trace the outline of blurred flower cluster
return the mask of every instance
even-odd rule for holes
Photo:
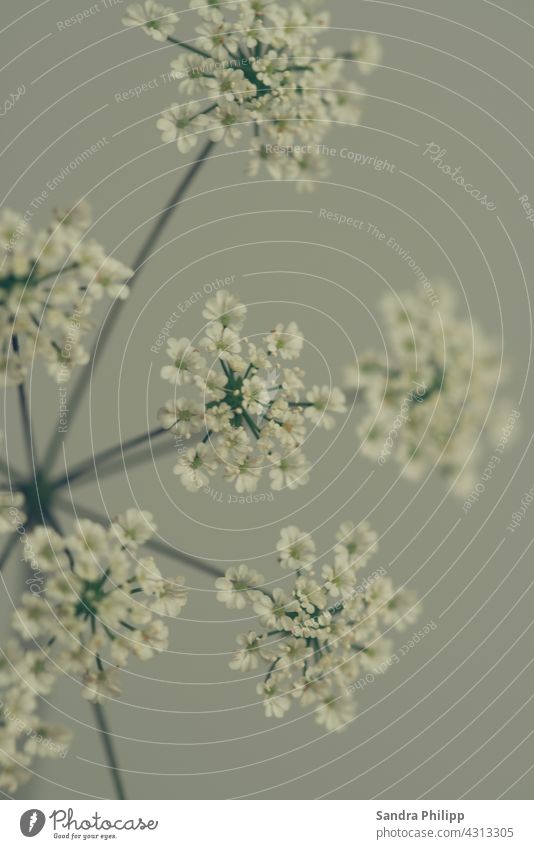
[[[39,720],[36,712],[38,695],[49,694],[58,676],[65,675],[81,683],[83,698],[99,704],[120,695],[118,676],[131,657],[145,661],[167,648],[168,628],[161,617],[176,617],[187,600],[182,576],[171,580],[162,577],[153,559],[140,556],[140,547],[151,538],[155,529],[150,512],[131,509],[118,516],[107,529],[92,521],[80,520],[73,534],[62,536],[49,527],[39,526],[27,535],[23,557],[32,570],[31,591],[24,593],[13,615],[13,628],[16,636],[0,654],[0,773],[0,787],[13,793],[33,755],[63,756],[69,734]]]
[[[263,470],[268,470],[272,490],[294,489],[308,482],[310,466],[301,449],[309,425],[330,429],[335,426],[334,414],[345,414],[345,397],[337,387],[315,385],[305,391],[303,369],[288,364],[300,357],[304,342],[303,336],[295,322],[277,324],[258,347],[240,335],[248,310],[234,295],[222,290],[207,302],[203,314],[207,321],[204,335],[196,346],[187,338],[168,340],[167,353],[172,363],[161,368],[161,376],[175,386],[190,386],[196,390],[200,400],[182,397],[170,399],[158,413],[160,425],[184,440],[204,430],[203,440],[181,453],[174,470],[187,490],[194,492],[208,485],[210,477],[221,467],[225,479],[233,484],[238,493],[255,492]]]
[[[362,91],[356,82],[344,76],[346,67],[367,75],[380,60],[382,51],[373,35],[357,38],[348,52],[339,53],[331,47],[318,44],[321,31],[329,25],[329,12],[316,10],[313,0],[284,4],[270,0],[236,0],[232,2],[192,0],[190,8],[196,10],[201,19],[192,39],[178,41],[173,36],[179,18],[172,9],[156,2],[137,3],[129,7],[123,21],[124,25],[139,27],[156,40],[174,42],[183,51],[171,64],[171,74],[177,82],[184,101],[172,103],[157,122],[164,142],[175,142],[180,152],[185,153],[195,146],[200,134],[207,133],[213,142],[224,141],[230,148],[240,140],[244,130],[252,130],[250,175],[255,176],[263,162],[272,178],[296,181],[298,189],[312,189],[314,180],[322,178],[326,171],[325,159],[318,150],[333,123],[356,125],[360,116],[358,105]]]
[[[91,326],[89,316],[94,304],[105,292],[111,297],[125,298],[128,293],[125,283],[132,273],[130,269],[115,259],[108,256],[97,240],[84,238],[84,233],[91,224],[90,209],[82,201],[70,210],[57,210],[47,228],[33,232],[24,216],[5,209],[0,214],[0,382],[4,385],[21,384],[35,359],[43,359],[51,375],[59,382],[66,381],[73,366],[87,362],[88,356],[79,340]]]
[[[40,650],[11,638],[5,648],[0,648],[0,789],[7,793],[15,792],[18,786],[31,778],[29,767],[34,757],[65,757],[71,739],[71,733],[62,727],[44,721],[40,718],[38,708],[39,695],[49,693],[55,677]]]
[[[144,558],[138,555],[139,546],[151,538],[155,529],[150,512],[130,509],[116,519],[107,529],[89,520],[79,520],[74,533],[63,537],[48,527],[37,527],[29,536],[29,547],[24,556],[47,576],[44,594],[25,593],[14,616],[13,627],[23,638],[37,641],[43,650],[53,655],[60,670],[80,680],[83,685],[83,696],[90,701],[100,702],[119,695],[118,670],[126,666],[131,655],[144,660],[167,648],[168,628],[158,616],[176,616],[186,600],[182,576],[172,580],[163,579],[152,557]]]
[[[355,716],[355,704],[350,695],[350,686],[362,671],[384,671],[383,660],[391,651],[391,642],[383,634],[392,628],[401,629],[415,620],[419,612],[415,597],[411,591],[395,590],[389,578],[376,573],[372,580],[360,580],[358,575],[376,548],[376,535],[365,521],[356,526],[348,520],[339,527],[329,562],[318,568],[315,543],[311,536],[292,526],[283,529],[277,546],[279,566],[289,574],[282,587],[266,590],[263,576],[243,564],[228,569],[225,577],[216,580],[217,599],[232,610],[243,610],[249,606],[259,618],[259,629],[245,632],[238,637],[239,649],[230,664],[231,668],[244,672],[255,671],[261,664],[267,669],[256,687],[264,703],[266,716],[281,718],[296,701],[303,709],[313,708],[317,722],[329,731],[340,730]]]
[[[345,388],[350,392],[360,393],[368,408],[357,427],[363,454],[384,464],[391,454],[401,466],[403,476],[413,480],[420,480],[435,467],[462,493],[468,492],[476,480],[476,468],[481,440],[492,418],[492,399],[503,374],[500,354],[483,329],[474,321],[461,317],[457,296],[448,283],[434,284],[437,304],[431,302],[424,291],[385,296],[381,305],[387,342],[385,354],[367,353],[346,370]]]

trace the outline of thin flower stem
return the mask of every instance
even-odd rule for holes
[[[288,406],[292,408],[308,408],[313,407],[315,406],[315,402],[302,402],[298,401],[300,402],[289,402]]]
[[[104,710],[101,704],[96,703],[92,703],[93,710],[99,733],[106,755],[111,773],[111,778],[113,783],[117,798],[121,800],[127,799],[119,767],[117,758],[112,741],[112,737]]]
[[[17,391],[23,427],[23,431],[29,471],[33,473],[35,465],[34,446],[29,408],[27,400],[25,387],[22,383],[17,386]],[[19,345],[17,335],[12,335],[12,346],[15,353],[19,352]]]
[[[7,562],[16,544],[17,538],[17,534],[13,533],[8,540],[2,551],[0,555],[0,573]]]
[[[160,540],[149,540],[143,544],[147,548],[157,553],[163,554],[179,561],[187,564],[213,577],[219,578],[225,576],[225,572],[215,566],[165,543]]]
[[[44,523],[50,525],[57,534],[64,536],[63,530],[60,524],[53,514],[46,508],[42,512],[42,518]],[[64,550],[69,562],[72,571],[74,568],[74,558],[69,548],[65,546]]]
[[[128,283],[129,290],[131,290],[158,240],[172,215],[190,186],[196,175],[207,160],[216,143],[209,140],[204,146],[173,194],[168,204],[162,211],[156,220],[153,227],[135,259],[133,264],[134,272]],[[107,319],[95,343],[87,365],[93,370],[101,357],[105,346],[110,337],[121,310],[124,301],[116,299],[109,311]],[[84,369],[77,379],[70,398],[71,422],[78,411],[82,398],[89,383],[88,375]],[[42,472],[47,473],[52,467],[56,459],[62,443],[62,432],[58,426],[46,451]]]
[[[63,476],[52,482],[51,489],[58,489],[79,479],[84,477],[94,469],[97,473],[99,465],[107,462],[115,458],[123,452],[147,442],[168,431],[164,427],[159,427],[151,431],[146,432],[94,455],[93,457],[83,461]]]
[[[242,413],[243,417],[249,426],[255,438],[259,440],[261,433],[259,429],[255,423],[246,410],[243,409]]]
[[[37,285],[45,281],[54,277],[58,277],[61,275],[70,271],[78,269],[81,263],[74,262],[66,266],[57,270],[51,271],[44,274],[40,277],[34,279],[31,274],[27,279],[28,284],[33,285]]]
[[[99,734],[104,748],[117,798],[122,800],[126,799],[124,787],[112,741],[112,737],[104,710],[100,704],[92,703]],[[44,517],[45,520],[58,534],[63,535],[63,531],[60,524],[55,517],[50,511],[46,511]],[[72,558],[68,549],[65,549],[73,566]]]
[[[196,48],[189,44],[176,39],[168,35],[166,40],[173,44],[183,48],[192,52],[205,58],[212,59],[209,53],[205,52],[200,49]]]
[[[154,448],[151,445],[128,457],[127,465],[129,470],[135,466],[141,464],[154,457],[162,456],[176,450],[174,442],[169,442],[161,443]],[[118,457],[109,462],[101,469],[99,469],[99,477],[100,479],[118,472],[124,471],[124,465],[125,461],[122,457]]]

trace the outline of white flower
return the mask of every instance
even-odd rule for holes
[[[328,413],[342,414],[346,412],[346,402],[344,394],[336,387],[320,386],[315,386],[306,395],[306,400],[310,406],[306,407],[304,414],[309,419],[315,424],[322,427],[326,430],[330,430],[335,426],[336,422],[334,417]]]
[[[175,32],[175,25],[179,19],[173,9],[153,0],[145,0],[145,3],[136,3],[127,7],[126,12],[126,16],[122,18],[122,22],[125,26],[132,27],[139,27],[147,34],[157,41],[164,41]]]
[[[355,717],[355,708],[354,703],[350,700],[339,696],[325,699],[316,709],[316,720],[319,725],[324,725],[328,731],[340,731]]]
[[[154,600],[150,602],[150,609],[159,615],[165,615],[173,618],[177,616],[187,601],[187,593],[184,587],[184,579],[181,575],[172,580],[163,580],[160,587],[154,594]]]
[[[189,438],[193,432],[196,432],[202,429],[204,425],[204,408],[197,402],[184,398],[179,398],[175,400],[171,399],[158,411],[158,420],[163,428],[167,429],[179,436]]]
[[[352,76],[356,71],[365,76],[380,59],[380,47],[370,34],[361,38],[351,52],[337,53],[333,48],[320,46],[320,36],[329,19],[328,13],[312,9],[310,0],[284,8],[274,0],[256,0],[222,3],[217,0],[194,0],[190,5],[200,16],[195,38],[176,39],[178,57],[171,60],[172,75],[178,80],[179,89],[187,99],[188,119],[198,121],[190,105],[196,101],[204,106],[202,117],[208,119],[211,138],[231,146],[249,129],[252,140],[248,145],[251,157],[250,175],[256,176],[262,163],[273,178],[294,181],[300,191],[311,191],[327,172],[326,157],[308,148],[316,145],[318,151],[333,123],[357,125],[362,91]],[[137,3],[125,19],[126,24],[140,27],[154,38],[164,40],[174,29],[175,20],[164,7],[148,12]],[[165,140],[174,140],[175,103],[158,123]],[[191,127],[180,127],[180,137],[187,136]],[[186,153],[190,146],[188,139],[178,146]]]
[[[279,426],[276,432],[276,437],[286,448],[290,449],[300,446],[304,441],[306,434],[306,426],[304,418],[299,409],[288,409],[281,412],[276,413]]]
[[[230,609],[243,609],[249,600],[254,597],[254,593],[251,594],[250,590],[254,590],[265,581],[263,576],[255,571],[248,568],[244,563],[237,567],[230,567],[226,572],[226,577],[216,579],[215,586],[218,591],[217,596],[217,600],[224,604]]]
[[[84,698],[99,703],[120,694],[117,667],[125,667],[131,655],[145,660],[166,647],[167,627],[154,614],[177,616],[186,601],[186,594],[180,578],[171,581],[163,577],[151,558],[138,557],[139,547],[150,539],[156,529],[150,512],[130,508],[119,515],[108,529],[88,520],[80,520],[71,534],[64,537],[46,528],[37,528],[28,535],[28,547],[34,552],[39,564],[46,562],[46,592],[41,595],[23,594],[13,618],[13,628],[28,645],[23,652],[16,643],[11,643],[0,666],[0,687],[22,681],[25,685],[4,696],[0,691],[0,704],[38,733],[34,744],[24,749],[32,755],[60,754],[65,744],[61,731],[42,727],[35,715],[35,693],[49,693],[61,669],[82,682]],[[7,662],[18,671],[17,678],[7,672]]]
[[[237,297],[226,290],[219,290],[213,298],[207,301],[206,306],[202,313],[203,317],[210,321],[218,322],[225,327],[232,327],[238,330],[241,328],[246,318],[247,310],[246,306],[240,303]]]
[[[261,645],[254,630],[247,633],[238,635],[237,642],[241,647],[229,664],[230,668],[245,672],[258,668],[259,661],[263,655],[261,649]]]
[[[54,758],[65,757],[72,739],[72,732],[66,729],[61,726],[57,726],[36,720],[24,748],[24,752],[32,756]]]
[[[369,75],[375,70],[375,66],[380,64],[383,54],[383,49],[378,39],[373,34],[369,33],[354,41],[352,45],[352,50],[359,63],[360,72],[365,75]]]
[[[350,598],[354,584],[354,575],[352,570],[346,561],[336,561],[335,566],[323,565],[321,573],[325,583],[324,585],[332,597]]]
[[[358,586],[357,570],[350,565],[346,545],[344,561],[338,560],[334,567],[317,563],[315,544],[309,535],[292,526],[284,529],[277,547],[281,568],[298,567],[293,584],[268,590],[259,589],[260,580],[254,580],[244,564],[217,582],[218,600],[235,609],[244,610],[248,605],[257,614],[261,627],[238,636],[240,648],[230,662],[230,668],[245,672],[265,667],[264,679],[257,684],[257,692],[262,696],[267,716],[282,717],[296,702],[304,709],[315,704],[315,720],[329,731],[339,731],[355,717],[355,705],[351,695],[362,671],[385,671],[392,650],[390,642],[382,637],[383,631],[393,625],[397,630],[413,622],[418,610],[413,592],[404,590],[396,591],[388,578],[381,575]],[[362,523],[343,522],[338,532],[338,546],[355,538],[370,537],[371,531]],[[307,571],[299,575],[298,568],[304,562]],[[350,549],[350,557],[358,553]]]
[[[261,622],[266,628],[280,630],[291,631],[293,627],[293,620],[290,615],[299,610],[298,606],[292,598],[285,593],[282,589],[276,588],[270,596],[264,593],[258,594],[257,593],[253,601],[253,608],[259,617]]]
[[[290,526],[282,529],[280,539],[277,544],[278,559],[282,567],[291,570],[297,570],[303,568],[307,568],[314,561],[316,549],[315,543],[309,534],[302,533],[296,526]]]
[[[180,456],[177,463],[174,467],[174,473],[180,477],[181,482],[186,489],[191,492],[195,492],[208,485],[210,476],[214,474],[217,468],[217,464],[211,448],[203,444],[198,444],[196,447],[187,449],[185,453]]]
[[[377,548],[377,534],[371,527],[367,521],[363,521],[356,525],[350,521],[346,521],[341,524],[336,535],[337,544],[334,548],[335,553],[345,562],[351,566],[356,565],[360,568],[363,568]]]
[[[224,140],[227,147],[233,147],[237,141],[241,138],[243,131],[242,125],[243,121],[243,112],[241,107],[233,102],[225,102],[216,108],[210,117],[211,121],[210,137],[215,143]]]
[[[214,70],[214,78],[211,82],[214,89],[217,89],[221,96],[231,103],[235,100],[239,102],[243,100],[244,95],[248,94],[255,93],[255,87],[245,79],[244,71],[224,68]]]
[[[241,391],[243,402],[243,407],[253,414],[257,414],[262,413],[263,409],[266,408],[270,399],[268,388],[264,380],[257,375],[246,379],[242,383]]]
[[[104,257],[102,261],[91,278],[88,290],[91,296],[100,301],[104,292],[110,297],[122,300],[126,299],[128,295],[128,290],[125,283],[131,274],[130,269],[122,263],[115,259],[110,257]],[[58,293],[56,289],[56,297]]]
[[[297,450],[284,454],[275,453],[269,458],[271,465],[270,476],[272,489],[278,491],[285,488],[292,490],[307,483],[309,479],[309,472],[310,466],[303,453]]]
[[[194,381],[196,385],[204,394],[209,400],[214,399],[220,401],[226,397],[227,379],[225,375],[211,369],[202,372],[194,376]],[[216,409],[222,405],[217,405]]]
[[[240,353],[241,347],[239,336],[230,328],[218,322],[213,322],[208,327],[206,331],[206,335],[200,342],[200,346],[211,353],[217,353],[218,356],[226,358],[230,355]]]
[[[273,331],[266,337],[265,342],[267,348],[271,353],[279,355],[283,359],[295,359],[299,357],[302,351],[303,343],[303,336],[295,322],[290,322],[286,327],[281,323],[277,324]]]
[[[351,368],[350,383],[359,390],[370,412],[362,418],[357,429],[363,453],[383,465],[391,458],[400,464],[403,476],[417,481],[434,469],[443,474],[461,495],[470,494],[476,480],[476,465],[483,443],[479,435],[491,432],[496,413],[490,401],[497,385],[503,382],[500,357],[481,328],[473,324],[469,315],[461,316],[456,295],[450,286],[442,283],[433,283],[428,290],[386,297],[381,304],[388,344],[388,357],[367,353],[359,375]]]
[[[110,699],[116,698],[121,692],[117,682],[117,672],[111,668],[106,669],[89,671],[83,676],[83,682],[82,697],[93,703],[101,704]]]
[[[237,493],[248,493],[255,492],[262,471],[261,458],[254,458],[251,454],[244,456],[234,456],[234,461],[231,465],[227,464],[224,476],[227,481],[234,483]]]
[[[160,620],[151,620],[141,629],[132,632],[131,636],[133,653],[142,660],[146,660],[152,658],[154,654],[165,650],[168,646],[168,627]]]
[[[184,385],[192,382],[195,376],[195,372],[202,370],[205,366],[205,361],[193,346],[189,339],[185,338],[178,340],[170,338],[167,345],[167,354],[173,362],[172,365],[163,366],[160,373],[162,378],[169,381],[172,385]]]
[[[295,365],[290,369],[281,363],[299,355],[303,346],[303,338],[295,322],[277,325],[266,339],[267,349],[258,347],[240,334],[248,311],[235,294],[219,289],[216,295],[206,303],[203,313],[208,322],[197,348],[210,354],[208,363],[189,339],[169,339],[168,352],[173,364],[162,367],[161,376],[174,384],[189,385],[201,400],[181,398],[170,400],[157,412],[161,426],[188,440],[194,432],[205,431],[202,441],[182,449],[175,471],[187,489],[193,493],[208,485],[208,478],[219,470],[227,482],[234,485],[238,493],[254,493],[264,471],[269,473],[273,490],[293,489],[308,482],[310,465],[299,449],[306,439],[307,425],[304,410],[330,427],[335,421],[326,415],[326,409],[338,412],[345,409],[344,395],[335,389],[328,391],[315,387],[306,400],[300,400],[305,388],[304,371]]]
[[[162,132],[162,142],[167,143],[175,141],[178,149],[182,153],[186,153],[197,145],[199,133],[206,129],[208,121],[206,116],[198,113],[193,104],[187,104],[181,105],[174,102],[168,109],[163,112],[157,122],[157,128]]]
[[[237,34],[232,31],[233,28],[225,21],[219,12],[215,9],[205,21],[195,29],[200,36],[197,40],[198,48],[209,53],[215,59],[219,61],[223,61],[228,58],[228,54],[232,55],[237,51],[238,45]]]
[[[152,513],[145,511],[141,511],[134,508],[130,508],[115,519],[112,526],[116,533],[118,538],[123,545],[142,544],[151,538],[157,528],[154,522]]]
[[[257,686],[257,691],[263,698],[266,717],[282,718],[291,706],[291,698],[284,686],[287,682],[278,676],[271,676],[267,682],[259,682]]]
[[[47,659],[46,654],[40,651],[30,651],[25,654],[24,659],[21,663],[23,670],[23,678],[24,682],[30,689],[40,693],[46,694],[50,692],[56,680],[56,675]]]
[[[210,432],[215,433],[223,432],[228,433],[231,428],[231,421],[234,414],[231,407],[226,403],[221,403],[206,410],[206,426]],[[213,390],[207,391],[210,385],[208,379],[206,382],[206,395],[215,394]],[[226,378],[223,378],[225,387],[226,385]],[[227,396],[225,391],[222,397]]]

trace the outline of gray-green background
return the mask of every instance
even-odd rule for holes
[[[388,287],[401,294],[419,285],[405,262],[369,235],[320,220],[321,207],[372,222],[407,249],[430,278],[447,277],[461,294],[463,315],[476,317],[510,366],[501,423],[514,408],[521,410],[521,429],[478,505],[468,515],[437,474],[419,486],[399,478],[394,461],[381,468],[358,455],[354,413],[341,431],[315,435],[307,455],[319,458],[307,487],[278,495],[268,504],[238,506],[186,493],[173,475],[171,454],[76,488],[76,501],[105,516],[137,503],[155,514],[162,539],[214,563],[251,562],[271,580],[277,575],[273,548],[284,523],[315,531],[320,550],[327,550],[340,520],[368,518],[380,535],[380,548],[368,568],[384,566],[397,584],[407,583],[425,600],[420,625],[433,621],[439,626],[394,667],[359,694],[359,717],[343,734],[328,734],[295,709],[280,722],[265,719],[252,681],[227,668],[237,633],[254,624],[236,621],[215,601],[210,580],[164,556],[158,561],[165,574],[185,573],[192,592],[182,617],[171,626],[171,649],[153,662],[134,665],[123,676],[123,697],[108,710],[130,798],[307,798],[530,797],[532,790],[532,656],[531,515],[511,534],[505,529],[532,484],[529,291],[534,263],[533,233],[517,197],[534,194],[532,127],[534,13],[529,0],[511,0],[502,6],[482,0],[408,3],[333,1],[331,42],[342,48],[360,31],[377,33],[385,49],[381,67],[367,81],[361,125],[332,128],[327,143],[394,162],[393,174],[329,156],[330,177],[311,194],[297,194],[291,184],[246,178],[248,136],[234,151],[220,148],[198,177],[134,290],[64,444],[69,464],[155,424],[155,411],[173,392],[158,376],[165,356],[149,350],[169,314],[192,293],[217,278],[236,275],[234,288],[251,307],[249,330],[262,333],[281,320],[297,319],[308,341],[304,360],[310,382],[339,382],[342,367],[369,346],[380,347],[377,302]],[[23,84],[27,92],[0,121],[2,203],[21,212],[76,155],[105,137],[101,150],[63,180],[34,219],[43,224],[51,208],[87,196],[97,219],[93,234],[125,262],[130,261],[190,160],[160,141],[155,118],[179,94],[161,80],[174,51],[120,26],[125,4],[103,4],[83,22],[61,32],[56,23],[91,5],[64,0],[39,4],[6,0],[0,28],[2,99]],[[106,797],[113,792],[89,708],[74,684],[64,683],[50,696],[49,716],[74,726],[75,740],[66,760],[37,763],[38,776],[20,793],[24,798]],[[38,366],[32,374],[31,403],[39,457],[57,417],[58,391]],[[429,141],[447,149],[446,161],[457,166],[498,205],[494,213],[484,209],[421,156]],[[13,389],[6,402],[8,448],[13,461],[22,462]],[[16,559],[6,569],[2,608],[6,616],[18,590]],[[194,335],[202,325],[200,302],[180,319],[175,335]],[[155,78],[159,83],[135,99],[118,103],[115,94]],[[183,12],[183,26],[189,32],[191,13]]]

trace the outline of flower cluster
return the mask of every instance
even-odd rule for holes
[[[118,672],[128,664],[131,655],[144,661],[167,648],[168,628],[159,616],[176,617],[187,600],[182,576],[171,580],[163,578],[152,558],[140,556],[139,547],[150,539],[155,529],[150,513],[131,509],[120,515],[107,529],[89,520],[80,520],[73,534],[63,537],[48,527],[38,526],[29,536],[29,543],[25,548],[25,557],[47,577],[44,591],[38,595],[25,593],[14,616],[13,627],[22,638],[33,641],[40,654],[44,675],[51,676],[58,670],[81,681],[83,697],[97,703],[120,695]]]
[[[0,649],[0,789],[7,793],[15,792],[18,786],[31,778],[29,767],[34,757],[65,757],[72,735],[64,728],[44,721],[38,716],[38,696],[49,693],[55,677],[41,652],[17,639],[10,639],[5,649]]]
[[[272,0],[209,0],[191,0],[190,6],[202,18],[191,41],[176,40],[173,36],[178,19],[172,8],[151,1],[129,7],[123,24],[139,27],[158,41],[169,40],[184,50],[171,64],[172,73],[185,100],[173,103],[157,121],[164,142],[175,142],[180,152],[185,153],[196,145],[200,133],[208,133],[212,141],[234,146],[248,127],[252,129],[250,175],[255,176],[263,162],[272,178],[296,181],[299,189],[313,189],[315,180],[324,176],[327,168],[319,149],[332,123],[357,124],[359,117],[358,103],[362,92],[356,82],[343,76],[347,60],[364,75],[381,59],[381,50],[373,35],[357,38],[349,52],[340,54],[330,47],[319,46],[318,35],[329,23],[329,12],[315,10],[313,0],[305,0],[285,6]]]
[[[389,340],[387,354],[383,356],[372,353],[364,355],[357,366],[348,367],[346,375],[346,389],[362,393],[370,411],[358,425],[357,433],[362,440],[362,452],[383,464],[392,454],[401,465],[403,476],[418,481],[435,466],[453,483],[458,493],[469,492],[476,478],[476,462],[481,435],[486,428],[491,410],[491,399],[502,376],[499,355],[481,327],[459,315],[457,298],[448,284],[434,285],[437,304],[432,304],[424,292],[385,296],[381,306],[387,336]]]
[[[48,227],[33,233],[24,216],[6,209],[0,213],[0,379],[3,385],[21,384],[35,357],[43,358],[50,374],[60,382],[65,381],[75,365],[86,363],[88,356],[79,340],[91,326],[89,315],[95,302],[105,292],[111,297],[125,298],[128,293],[125,282],[133,273],[125,265],[107,255],[101,245],[93,239],[84,239],[83,235],[91,222],[90,211],[85,203],[79,203],[72,210],[57,210]]]
[[[250,605],[258,616],[261,628],[241,634],[238,638],[239,649],[230,664],[231,668],[245,672],[257,669],[262,662],[267,671],[257,686],[257,692],[262,697],[267,717],[281,718],[296,700],[304,710],[312,706],[318,724],[325,726],[328,731],[341,730],[355,715],[355,705],[350,695],[350,686],[362,671],[384,672],[383,659],[390,654],[390,642],[383,633],[393,627],[400,629],[413,622],[419,612],[413,592],[405,590],[396,591],[388,578],[376,573],[372,580],[359,580],[358,574],[376,548],[376,535],[365,521],[356,526],[348,520],[339,527],[332,553],[332,562],[317,569],[316,546],[312,537],[293,526],[283,529],[277,546],[279,566],[290,573],[285,588],[263,589],[264,577],[244,564],[228,569],[225,577],[216,581],[217,599],[231,609],[241,610]]]
[[[169,339],[167,351],[172,363],[161,368],[161,376],[175,386],[189,386],[200,392],[200,400],[183,397],[170,399],[159,411],[158,418],[161,425],[183,439],[189,439],[195,433],[204,432],[202,440],[181,453],[174,470],[187,490],[194,492],[208,485],[209,479],[220,467],[226,480],[233,483],[238,493],[254,492],[264,469],[268,470],[272,490],[294,489],[309,482],[309,464],[301,449],[309,424],[327,429],[335,427],[334,413],[345,413],[345,397],[338,388],[316,385],[306,392],[303,380],[304,370],[288,364],[299,358],[305,341],[295,322],[277,324],[258,347],[240,335],[248,309],[233,295],[221,289],[206,305],[202,315],[208,320],[204,335],[196,346],[188,339]]]

